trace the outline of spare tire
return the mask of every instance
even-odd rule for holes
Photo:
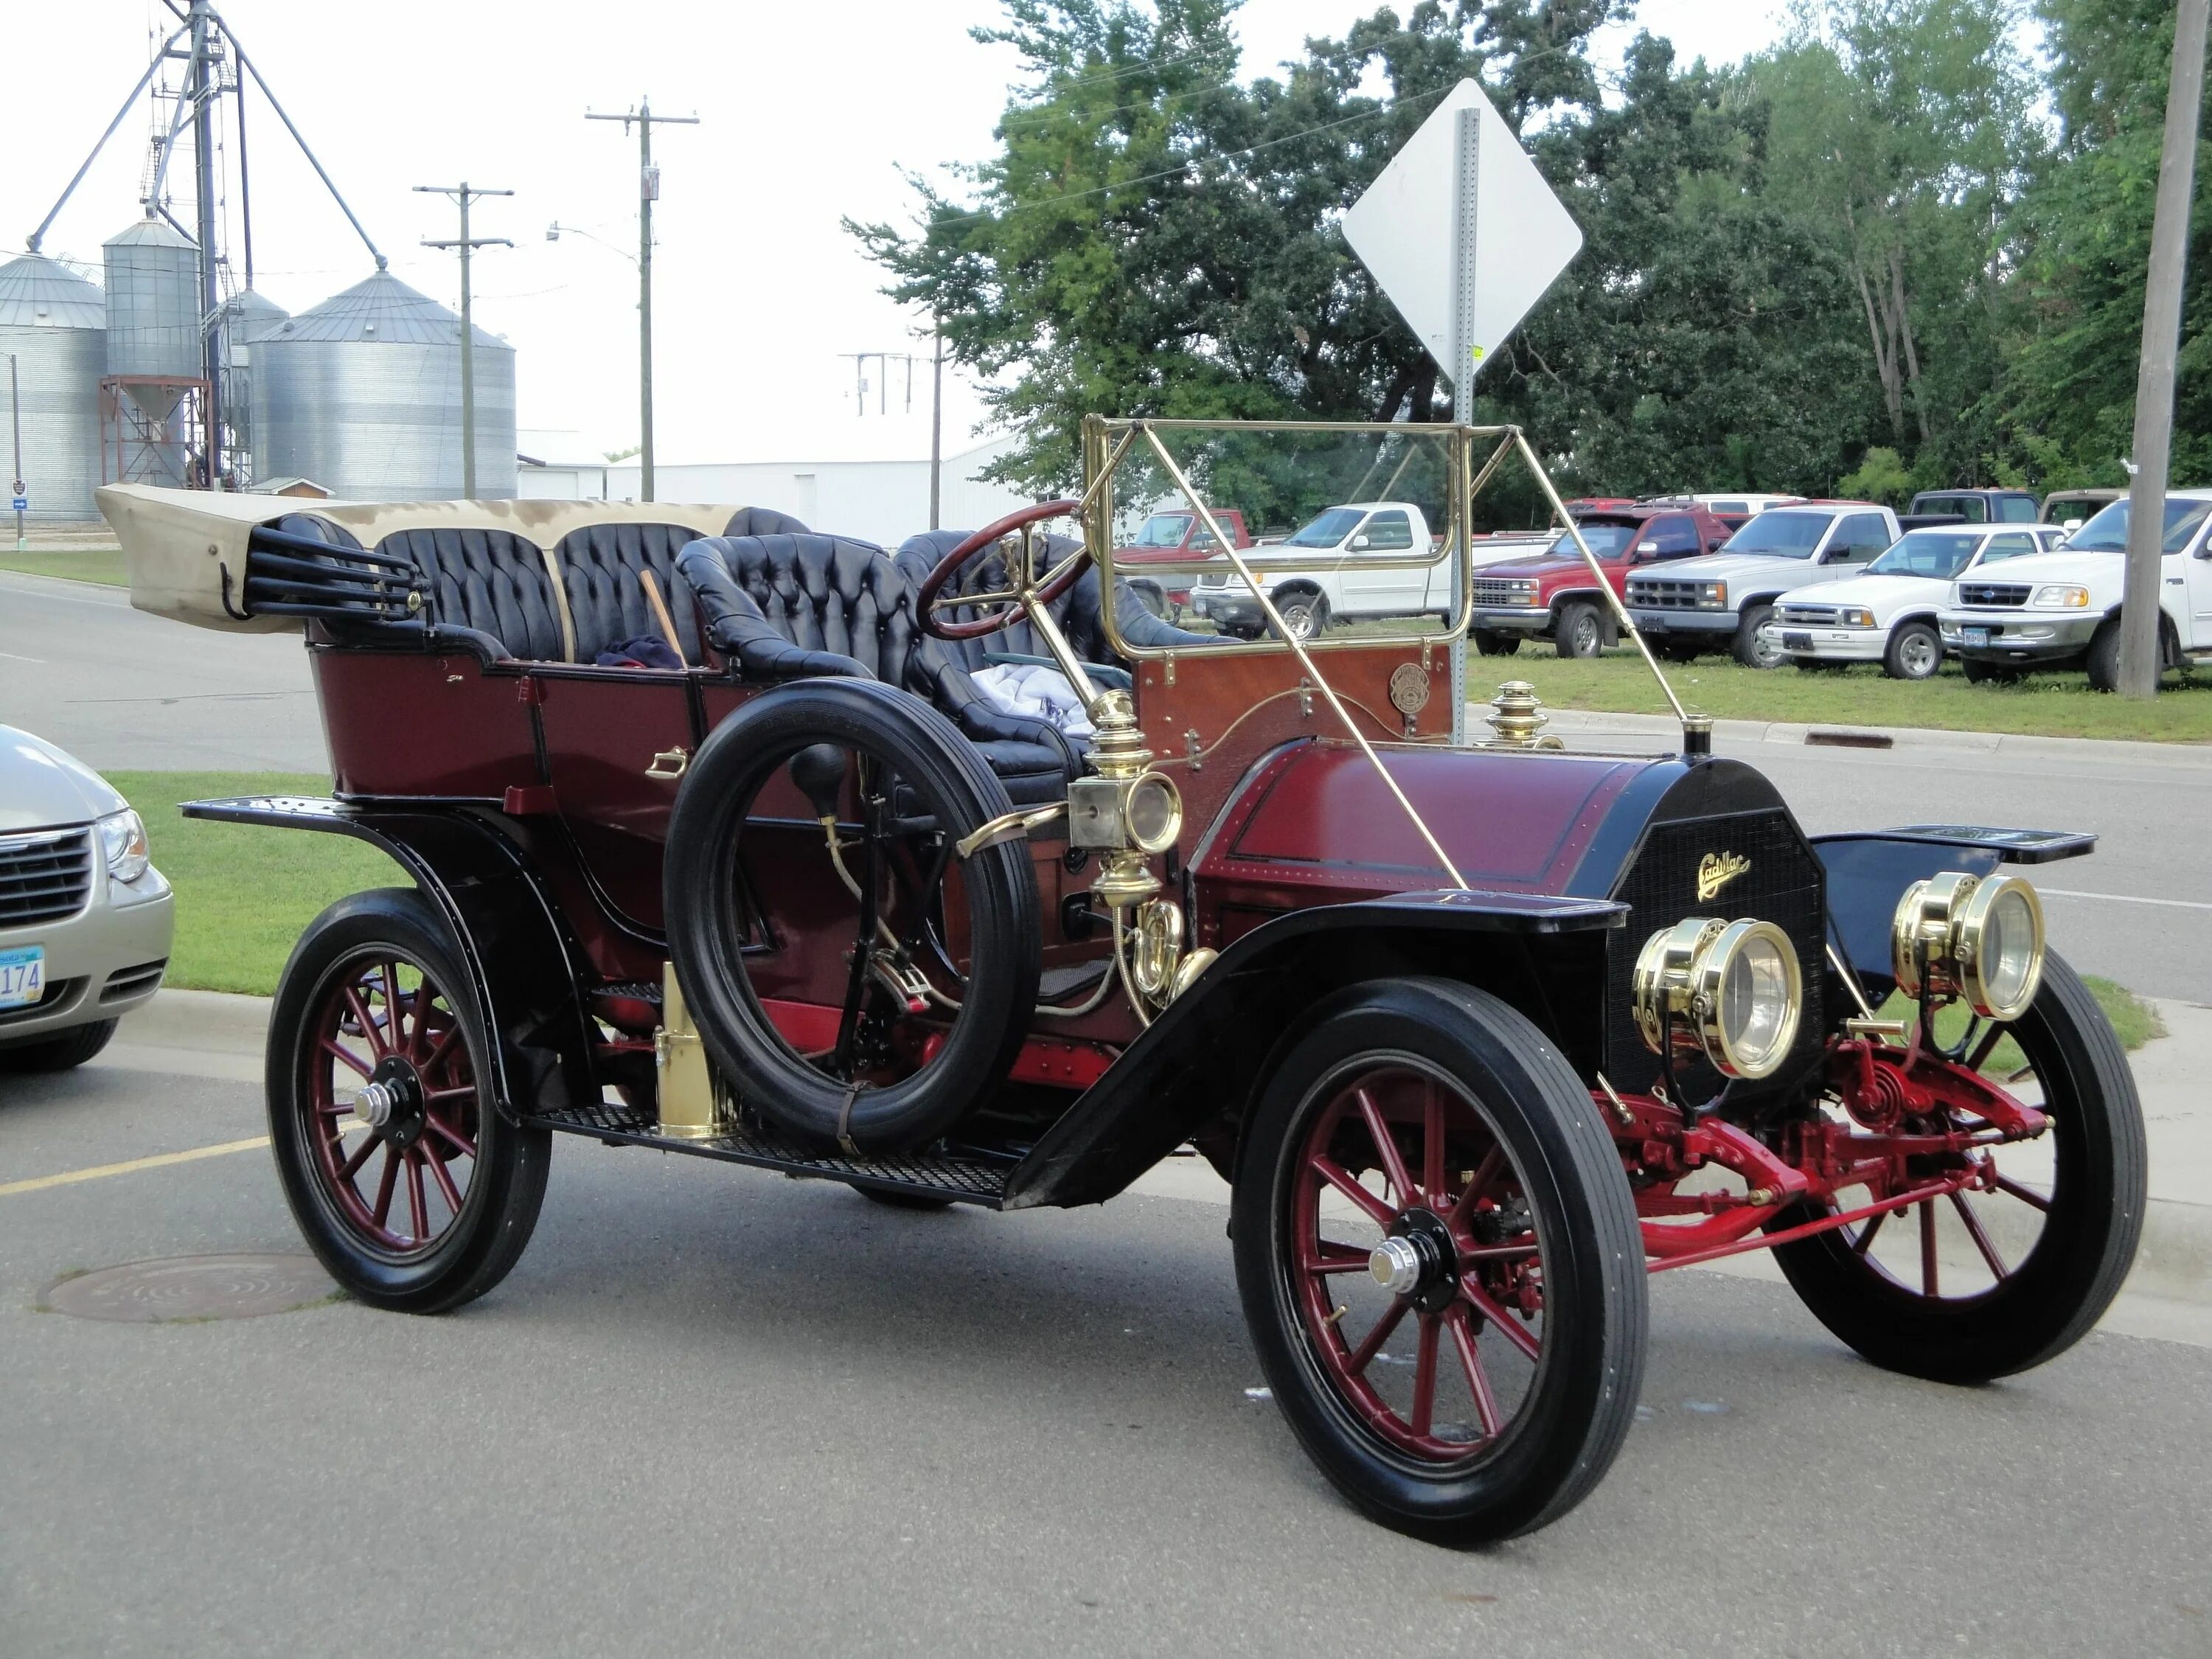
[[[765,785],[800,751],[824,744],[854,751],[889,771],[902,823],[934,822],[930,832],[955,841],[1012,808],[1004,787],[971,744],[939,713],[911,694],[872,680],[822,678],[773,689],[742,705],[710,734],[685,772],[670,822],[664,878],[668,947],[680,986],[705,1046],[741,1103],[792,1132],[825,1139],[842,1133],[859,1147],[908,1151],[940,1136],[1001,1085],[1025,1036],[1037,994],[1042,942],[1038,896],[1025,839],[984,848],[960,865],[960,886],[967,899],[969,961],[956,1014],[932,1012],[929,1057],[901,1076],[867,1076],[858,1090],[823,1056],[804,1057],[771,1023],[751,982],[743,952],[755,921],[738,849],[753,804]],[[754,866],[753,880],[775,872]]]

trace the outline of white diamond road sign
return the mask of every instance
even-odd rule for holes
[[[1464,79],[1447,95],[1344,218],[1346,240],[1459,392],[1485,360],[1531,310],[1583,245],[1582,233],[1477,81]]]

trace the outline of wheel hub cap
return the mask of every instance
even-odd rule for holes
[[[1419,1250],[1407,1238],[1395,1237],[1387,1239],[1370,1254],[1368,1271],[1380,1286],[1392,1294],[1404,1294],[1413,1290],[1420,1280],[1424,1262]]]
[[[378,1064],[370,1080],[354,1098],[353,1111],[394,1145],[404,1147],[412,1145],[422,1134],[426,1121],[422,1083],[412,1065],[397,1056],[388,1056]]]
[[[1452,1303],[1458,1291],[1457,1249],[1443,1219],[1425,1208],[1413,1208],[1403,1212],[1393,1224],[1392,1233],[1370,1253],[1368,1269],[1374,1280],[1386,1291],[1408,1299],[1425,1312],[1435,1312]]]

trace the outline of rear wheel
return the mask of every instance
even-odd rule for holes
[[[1647,1289],[1633,1207],[1617,1154],[1587,1092],[1555,1048],[1527,1018],[1486,993],[1451,981],[1402,979],[1353,987],[1321,1006],[1267,1079],[1239,1152],[1231,1212],[1238,1280],[1249,1327],[1276,1401],[1310,1455],[1352,1503],[1386,1525],[1455,1545],[1502,1539],[1546,1524],[1587,1496],[1611,1462],[1633,1417],[1644,1352]]]
[[[111,1019],[94,1022],[69,1029],[58,1035],[12,1044],[0,1044],[0,1071],[23,1073],[52,1072],[70,1069],[89,1061],[104,1049],[114,1035],[119,1021]]]
[[[1731,642],[1731,655],[1744,666],[1767,671],[1781,666],[1785,655],[1779,643],[1764,637],[1761,631],[1771,619],[1774,608],[1769,604],[1746,606]]]
[[[2117,617],[2108,619],[2098,628],[2087,648],[2085,663],[2088,681],[2092,689],[2102,692],[2116,691],[2119,686],[2120,621]]]
[[[1933,678],[1941,668],[1943,653],[1941,635],[1935,625],[1924,620],[1911,620],[1899,624],[1890,635],[1884,653],[1883,668],[1886,676],[1898,680],[1917,681]]]
[[[1607,643],[1606,621],[1597,605],[1577,600],[1563,605],[1554,628],[1554,645],[1557,656],[1568,659],[1594,659],[1599,656]]]
[[[1519,635],[1499,631],[1478,629],[1474,631],[1473,637],[1478,654],[1486,657],[1500,657],[1514,655],[1518,650],[1522,642]]]
[[[1836,1335],[1879,1366],[1938,1382],[1978,1382],[2028,1369],[2057,1356],[2089,1331],[2116,1295],[2135,1257],[2146,1202],[2147,1151],[2139,1103],[2123,1049],[2101,1010],[2070,966],[2048,956],[2040,989],[2027,1012],[2008,1027],[1983,1026],[1969,1037],[1968,1060],[2016,1097],[2047,1113],[2050,1126],[2036,1139],[1990,1148],[1985,1181],[1973,1188],[1776,1248],[1778,1264],[1812,1313]],[[1931,1133],[1974,1127],[1979,1120],[1951,1109],[1917,1127]],[[1802,1207],[1777,1218],[1776,1231],[1815,1218]],[[1854,1208],[1864,1200],[1854,1193],[1842,1200]]]
[[[500,1112],[491,1083],[489,1043],[444,921],[415,890],[379,890],[343,899],[313,922],[288,963],[272,1007],[265,1073],[271,1144],[287,1200],[310,1248],[336,1279],[360,1301],[417,1314],[445,1311],[483,1294],[507,1275],[529,1240],[541,1206],[550,1162],[550,1133],[511,1124]]]

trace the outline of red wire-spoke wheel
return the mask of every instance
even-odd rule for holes
[[[1496,997],[1453,981],[1404,979],[1372,981],[1338,993],[1297,1022],[1305,1032],[1266,1079],[1240,1155],[1232,1226],[1245,1315],[1277,1403],[1321,1470],[1358,1505],[1384,1523],[1455,1544],[1499,1539],[1545,1524],[1581,1500],[1608,1467],[1633,1417],[1644,1345],[1645,1283],[1633,1206],[1617,1155],[1587,1090],[1540,1030]]]
[[[1973,1383],[2014,1373],[2049,1360],[2085,1335],[2108,1306],[2134,1261],[2147,1194],[2147,1152],[2139,1103],[2123,1049],[2101,1009],[2068,963],[2051,954],[2034,1003],[2010,1025],[1981,1025],[1967,1035],[1964,1061],[2050,1121],[2037,1138],[1974,1148],[1974,1180],[1964,1189],[1775,1249],[1778,1263],[1809,1310],[1839,1338],[1881,1366],[1932,1380]],[[1964,1131],[1992,1140],[1963,1097],[1938,1121],[1899,1124],[1900,1133]],[[1892,1194],[1862,1186],[1840,1191],[1837,1206],[1850,1210]],[[1777,1231],[1816,1218],[1821,1212],[1801,1206],[1771,1224]],[[1839,1121],[1842,1110],[1831,1100],[1820,1109]]]
[[[550,1139],[502,1117],[489,1079],[487,1038],[441,918],[416,891],[389,890],[349,897],[317,919],[295,951],[272,1011],[268,1087],[272,1144],[289,1200],[310,1245],[340,1283],[362,1301],[410,1311],[440,1311],[480,1294],[504,1276],[528,1239],[544,1191]]]

